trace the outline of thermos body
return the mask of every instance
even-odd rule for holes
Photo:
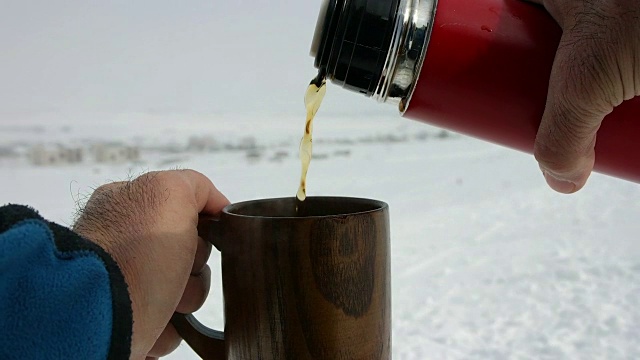
[[[332,82],[384,102],[396,103],[403,116],[523,151],[531,153],[539,124],[544,111],[551,68],[562,32],[554,20],[542,7],[517,0],[325,0],[319,19],[312,51],[316,59],[316,67],[323,69]],[[606,117],[598,133],[596,145],[596,171],[640,183],[640,97],[623,102]]]

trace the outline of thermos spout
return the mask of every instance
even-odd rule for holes
[[[436,4],[436,0],[323,0],[311,48],[311,54],[315,59],[316,68],[325,70],[330,81],[347,89],[358,92],[383,102],[389,102],[400,105],[402,112],[406,107],[420,72],[430,33]]]

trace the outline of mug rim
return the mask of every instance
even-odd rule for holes
[[[287,197],[267,198],[241,201],[227,205],[223,208],[221,213],[230,216],[242,218],[280,219],[304,219],[325,218],[351,216],[373,213],[386,210],[389,206],[386,202],[379,200],[367,198],[342,196],[308,196],[305,201],[309,199],[324,201],[339,200],[346,201],[350,204],[369,204],[373,209],[361,211],[348,211],[323,215],[293,216],[279,216],[238,214],[233,211],[244,206],[256,204],[261,204],[282,201],[296,201],[296,197]]]

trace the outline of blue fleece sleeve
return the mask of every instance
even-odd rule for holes
[[[131,334],[131,305],[124,279],[117,265],[109,255],[96,245],[82,238],[68,229],[44,220],[34,211],[25,207],[12,205],[0,208],[0,359],[125,359],[129,357]]]

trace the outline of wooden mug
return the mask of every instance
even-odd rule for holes
[[[308,359],[335,360],[345,359],[384,360],[391,358],[391,303],[388,205],[383,202],[366,199],[338,197],[309,197],[301,204],[294,198],[256,200],[229,205],[222,212],[219,219],[201,219],[199,232],[221,252],[225,323],[224,333],[206,328],[191,315],[175,314],[171,320],[178,332],[200,357],[215,360],[273,359],[302,360]]]

